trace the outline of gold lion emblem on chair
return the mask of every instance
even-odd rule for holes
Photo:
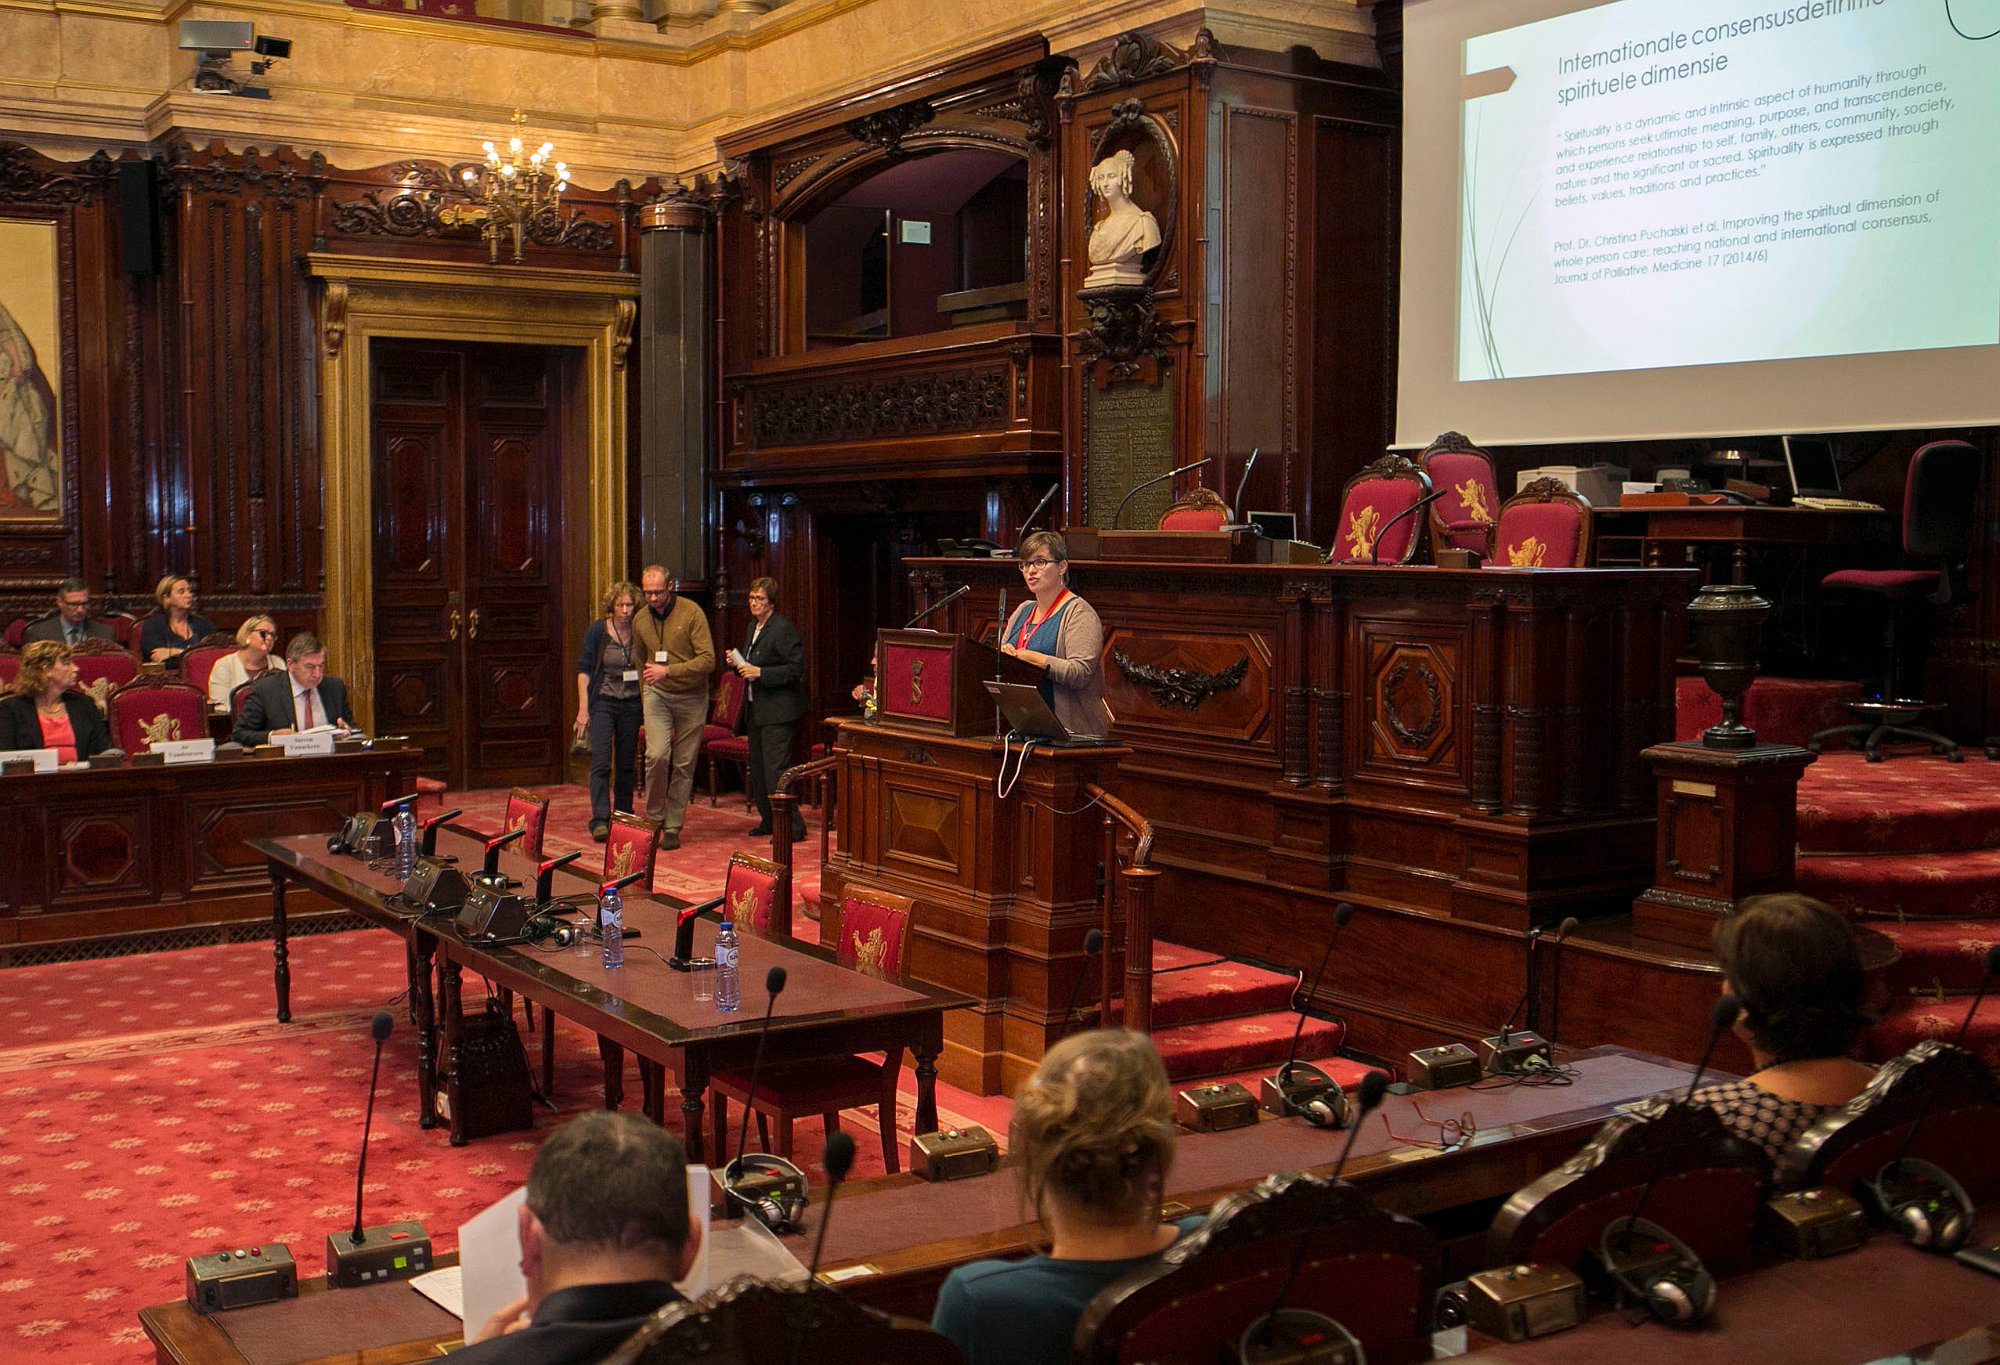
[[[1453,490],[1458,494],[1460,508],[1468,514],[1468,519],[1485,522],[1492,520],[1487,507],[1483,487],[1476,478],[1469,478]]]
[[[1509,567],[1542,567],[1548,546],[1533,535],[1531,535],[1517,545],[1508,546],[1505,551]]]
[[[1375,506],[1369,505],[1358,509],[1350,518],[1346,533],[1348,559],[1355,560],[1370,557],[1381,521],[1380,512]]]
[[[884,961],[887,949],[887,943],[881,927],[871,928],[865,940],[858,931],[851,937],[857,969],[872,975],[883,976],[885,971]]]
[[[636,851],[634,844],[624,843],[617,846],[611,853],[607,880],[617,880],[625,877],[635,870],[633,866]]]
[[[150,745],[158,743],[179,741],[181,737],[179,719],[165,713],[161,713],[149,719],[142,719],[138,722],[144,744]]]
[[[728,906],[732,920],[736,923],[753,925],[757,924],[758,900],[755,888],[746,887],[728,900]]]

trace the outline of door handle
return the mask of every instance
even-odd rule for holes
[[[470,612],[467,636],[468,640],[476,640],[480,622],[480,611],[475,608]]]
[[[454,608],[451,612],[448,629],[448,638],[454,642],[458,638],[462,622],[462,616],[460,611]]]

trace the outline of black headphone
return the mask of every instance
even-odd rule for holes
[[[1350,1101],[1344,1091],[1337,1086],[1299,1106],[1298,1111],[1312,1126],[1324,1128],[1339,1129],[1346,1127],[1351,1109]]]
[[[739,1155],[723,1169],[723,1187],[731,1204],[776,1233],[804,1231],[802,1220],[808,1205],[809,1183],[802,1169],[784,1158],[761,1153]]]
[[[1646,1219],[1618,1218],[1606,1224],[1599,1242],[1598,1258],[1623,1300],[1641,1304],[1654,1318],[1671,1326],[1690,1328],[1700,1325],[1712,1312],[1716,1297],[1716,1283],[1694,1252],[1668,1230]],[[1634,1259],[1629,1247],[1635,1235],[1657,1243],[1649,1256]],[[1623,1238],[1626,1250],[1621,1254],[1613,1250],[1614,1238]],[[1662,1264],[1662,1254],[1672,1257]]]
[[[1879,1219],[1902,1234],[1915,1247],[1938,1254],[1952,1254],[1962,1247],[1971,1232],[1973,1201],[1955,1178],[1932,1162],[1914,1158],[1906,1158],[1888,1163],[1866,1189]]]
[[[523,924],[520,932],[522,941],[531,944],[545,944],[557,948],[566,948],[576,940],[577,928],[574,922],[551,913],[541,913],[529,917]]]

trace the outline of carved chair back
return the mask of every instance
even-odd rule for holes
[[[606,1360],[606,1365],[763,1365],[767,1362],[795,1359],[838,1365],[961,1365],[962,1357],[952,1341],[924,1325],[891,1317],[857,1303],[833,1287],[814,1281],[780,1283],[739,1276],[693,1301],[672,1304],[660,1310]]]
[[[1447,490],[1427,508],[1433,547],[1474,550],[1483,557],[1492,554],[1493,530],[1500,506],[1492,458],[1460,433],[1446,431],[1419,455],[1419,461],[1434,490]]]
[[[742,851],[730,855],[723,890],[726,910],[739,929],[762,937],[769,935],[777,903],[788,893],[788,872],[775,862]]]
[[[207,700],[205,691],[173,677],[158,665],[144,665],[135,678],[111,692],[108,719],[115,744],[129,753],[146,752],[153,743],[207,738]]]
[[[611,814],[601,875],[604,881],[617,880],[643,869],[644,876],[637,886],[642,893],[650,893],[654,880],[661,829],[657,823],[640,816],[623,812]]]
[[[509,795],[504,813],[503,833],[523,828],[527,831],[517,850],[524,856],[537,862],[541,860],[548,802],[547,798],[525,788],[514,788]]]
[[[1883,1064],[1870,1084],[1841,1111],[1825,1117],[1778,1157],[1779,1180],[1788,1188],[1830,1187],[1846,1192],[1870,1181],[1901,1151],[1914,1121],[1923,1119],[1908,1149],[1908,1156],[1932,1162],[1955,1176],[1978,1206],[2000,1200],[2000,1080],[1970,1051],[1930,1039]]]
[[[1502,567],[1583,567],[1588,564],[1591,535],[1591,507],[1589,501],[1556,478],[1541,478],[1532,481],[1502,507],[1496,528],[1493,564]]]
[[[1415,561],[1424,542],[1425,520],[1410,509],[1431,492],[1430,481],[1417,465],[1403,456],[1390,454],[1366,467],[1345,486],[1333,544],[1327,555],[1328,563],[1401,565]]]
[[[1168,530],[1214,531],[1228,524],[1229,508],[1219,494],[1205,486],[1197,485],[1186,495],[1168,506],[1161,515],[1157,524],[1158,529]]]

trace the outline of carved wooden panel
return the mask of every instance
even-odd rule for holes
[[[356,810],[350,782],[295,781],[262,794],[253,808],[247,808],[241,793],[197,794],[188,801],[188,823],[197,836],[194,843],[194,884],[198,887],[220,882],[239,884],[266,869],[266,858],[245,846],[249,839],[290,837],[332,830]]]
[[[1133,628],[1113,630],[1107,637],[1102,667],[1107,699],[1122,731],[1147,732],[1183,740],[1198,737],[1234,743],[1268,742],[1272,726],[1272,651],[1270,638],[1258,632],[1178,631]]]
[[[1429,626],[1412,628],[1411,623],[1360,617],[1355,621],[1355,640],[1360,649],[1359,674],[1364,716],[1356,773],[1453,791],[1467,789],[1467,748],[1462,741],[1460,707],[1466,643],[1463,635]]]
[[[883,784],[882,796],[885,831],[884,864],[902,864],[926,869],[955,879],[961,874],[960,855],[963,833],[961,804],[953,792],[911,787],[890,781]]]

